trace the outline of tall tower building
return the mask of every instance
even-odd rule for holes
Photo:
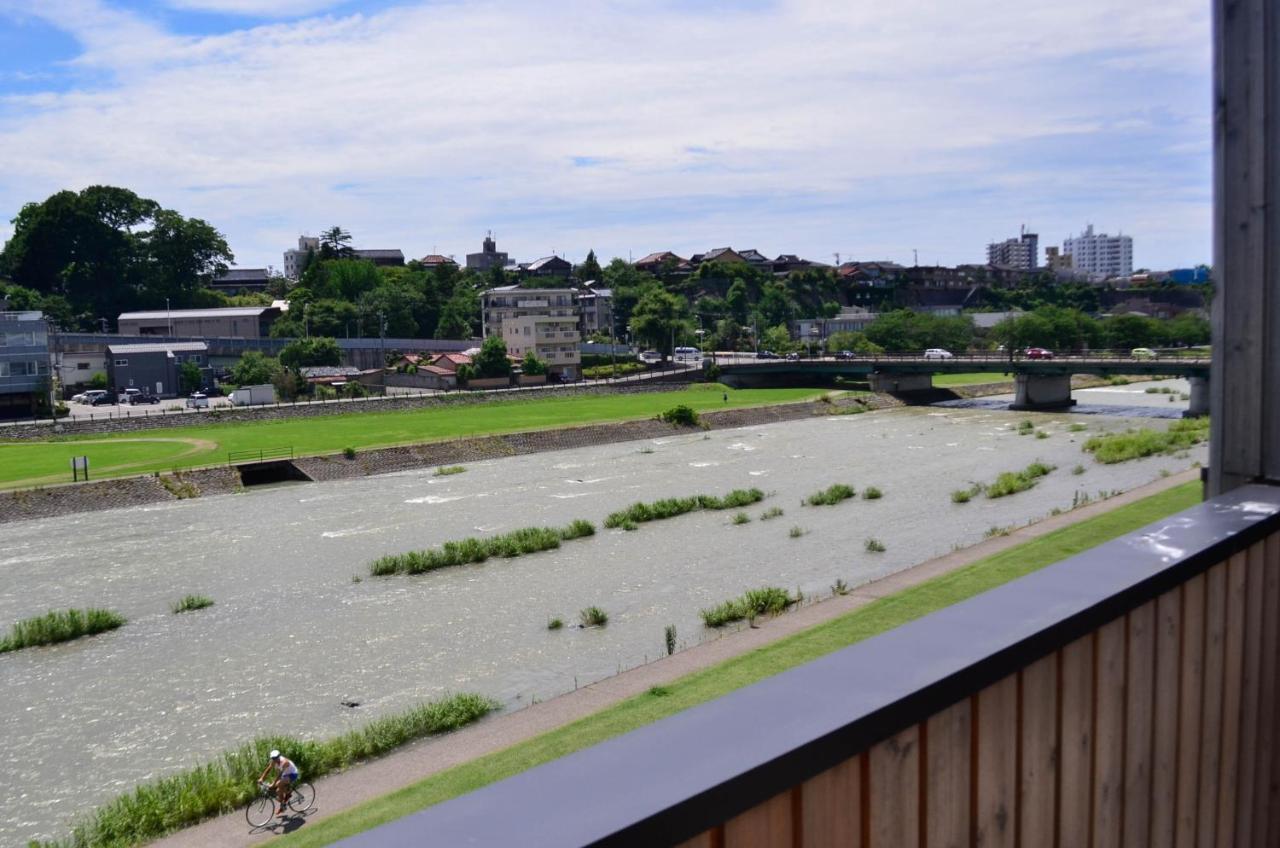
[[[1020,228],[1019,238],[1011,238],[999,243],[990,243],[987,249],[988,263],[1026,271],[1034,271],[1038,266],[1038,235],[1034,233],[1027,233],[1025,225]]]
[[[1127,276],[1133,273],[1132,237],[1123,235],[1111,236],[1104,234],[1095,234],[1091,223],[1081,236],[1064,239],[1063,253],[1071,257],[1073,268],[1095,275],[1104,277]]]

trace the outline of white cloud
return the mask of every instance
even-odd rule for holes
[[[203,11],[261,17],[285,17],[308,14],[329,9],[340,4],[343,0],[166,0],[168,6],[177,9]]]
[[[1172,228],[1159,243],[1208,247],[1207,205],[1182,191],[1186,177],[1168,164],[1208,129],[1208,104],[1187,96],[1207,84],[1208,15],[1197,0],[1007,4],[993,0],[851,4],[796,0],[761,10],[655,11],[645,3],[575,5],[491,2],[392,8],[378,14],[315,18],[201,38],[177,37],[93,0],[50,0],[47,16],[85,41],[83,58],[115,74],[109,88],[42,94],[39,106],[13,99],[0,114],[0,159],[11,177],[0,189],[0,215],[62,187],[108,182],[125,185],[222,228],[245,263],[276,262],[297,233],[340,223],[366,245],[464,254],[492,224],[513,254],[530,259],[555,247],[580,256],[592,245],[602,254],[755,242],[762,250],[813,253],[933,249],[948,263],[979,259],[984,239],[1010,231],[1031,212],[1046,244],[1079,227],[1080,206],[1095,198],[1098,219],[1141,220]],[[1159,133],[1159,144],[1138,174],[1118,176],[1106,157],[1144,133]],[[1041,145],[1079,137],[1073,157],[1039,160]],[[1172,201],[1191,211],[1151,217],[1143,211]],[[1106,65],[1119,55],[1134,63],[1122,72]],[[573,167],[574,156],[600,159],[594,167]],[[1205,232],[1180,229],[1200,215]]]

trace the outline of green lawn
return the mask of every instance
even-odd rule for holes
[[[688,675],[657,691],[636,696],[561,728],[440,773],[276,840],[274,844],[295,848],[325,845],[467,792],[647,724],[926,615],[1126,533],[1200,502],[1202,486],[1194,481],[1059,530],[887,598],[878,600],[860,609],[708,669]]]
[[[965,373],[934,373],[933,378],[934,387],[948,387],[974,385],[1010,381],[1011,377],[1002,373],[990,372],[969,372]]]
[[[718,385],[700,385],[673,392],[594,395],[445,406],[393,412],[372,412],[247,423],[241,422],[161,429],[130,433],[64,437],[41,443],[0,441],[0,489],[70,480],[70,457],[87,454],[94,478],[221,464],[228,451],[291,446],[296,455],[332,453],[349,446],[359,449],[603,422],[650,418],[681,403],[700,411],[791,402],[821,395],[816,389],[727,389]]]

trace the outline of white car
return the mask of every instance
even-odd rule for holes
[[[82,403],[91,405],[94,399],[108,394],[107,390],[89,390],[81,394],[76,395],[71,399],[74,401],[78,400]]]
[[[200,409],[209,407],[209,400],[206,394],[200,393],[194,393],[186,399],[185,405],[189,408]]]
[[[661,363],[663,358],[661,353],[651,350],[640,353],[638,357],[640,361],[649,364],[654,364]]]
[[[925,350],[923,358],[927,360],[931,360],[935,359],[940,360],[952,359],[954,355],[945,349],[935,348]]]

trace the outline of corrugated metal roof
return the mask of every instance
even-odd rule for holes
[[[185,342],[178,343],[108,344],[107,349],[111,354],[124,353],[171,352],[204,352],[209,348],[205,342]]]
[[[274,307],[231,307],[227,308],[193,309],[173,310],[169,311],[163,310],[121,313],[118,320],[146,320],[190,318],[206,318],[210,319],[244,317],[258,317]]]

